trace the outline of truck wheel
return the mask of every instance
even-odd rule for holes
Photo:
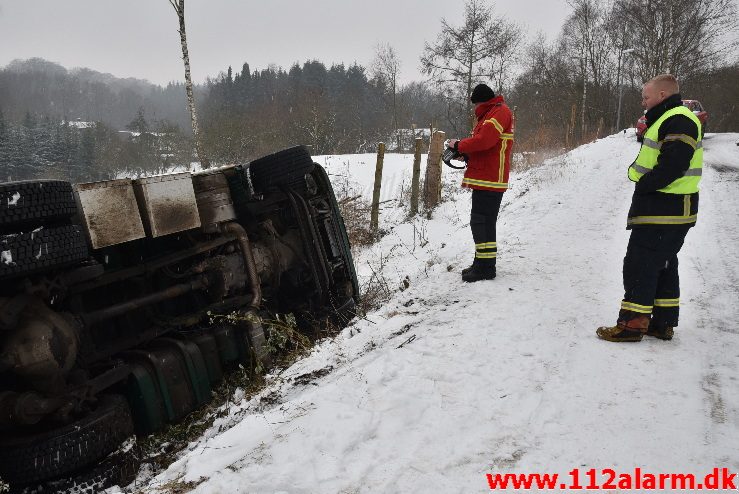
[[[32,232],[0,235],[0,279],[29,274],[78,262],[88,257],[88,249],[86,239],[81,226],[77,225],[69,225],[49,228],[41,227]]]
[[[136,443],[136,437],[132,436],[123,446],[109,455],[97,464],[75,473],[71,477],[47,482],[39,485],[34,484],[25,488],[21,494],[28,494],[41,492],[45,493],[68,494],[97,494],[112,486],[117,485],[122,487],[131,483],[137,475],[140,464],[140,450]]]
[[[80,419],[65,426],[48,431],[22,435],[14,435],[0,438],[0,476],[12,486],[22,486],[64,476],[99,460],[118,448],[122,442],[134,434],[133,423],[130,410],[125,398],[119,395],[102,395],[96,408]]]
[[[304,176],[313,170],[314,164],[306,146],[295,146],[252,161],[249,165],[251,179],[254,190],[258,193],[265,193],[270,187],[285,186],[300,186],[305,184]]]
[[[70,183],[56,180],[35,180],[4,183],[0,183],[0,228],[7,230],[7,226],[29,224],[40,224],[45,221],[69,218],[77,212],[77,208]]]

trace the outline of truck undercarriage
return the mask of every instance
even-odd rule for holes
[[[265,321],[275,314],[293,314],[300,320],[329,320],[339,327],[351,318],[359,294],[348,238],[327,173],[300,147],[288,149],[244,165],[131,180],[117,180],[72,186],[60,181],[14,182],[0,185],[0,477],[14,487],[50,485],[98,463],[134,434],[147,435],[179,420],[211,399],[211,391],[229,370],[239,365],[266,367],[270,362]],[[125,472],[107,466],[93,477],[118,482]]]

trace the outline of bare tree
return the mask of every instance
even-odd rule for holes
[[[398,151],[401,151],[401,139],[399,131],[397,95],[398,91],[398,79],[401,63],[395,51],[390,44],[381,44],[376,46],[376,52],[371,69],[375,78],[381,80],[388,88],[391,96],[391,100],[393,116],[393,128],[396,134]]]
[[[583,140],[587,134],[586,117],[586,109],[588,105],[587,94],[589,85],[598,90],[607,81],[607,72],[610,66],[609,56],[612,50],[604,26],[606,18],[606,12],[596,0],[567,0],[573,11],[564,24],[561,39],[565,49],[571,59],[576,60],[581,75],[582,89],[582,96],[580,106],[580,135]]]
[[[727,53],[732,54],[736,48],[736,39],[728,35],[737,30],[737,8],[734,0],[617,0],[614,10],[631,32],[631,37],[636,40],[634,69],[638,78],[643,81],[661,73],[671,73],[684,80],[719,64]]]
[[[442,19],[442,30],[437,42],[433,44],[426,43],[421,60],[421,69],[441,88],[443,92],[455,105],[457,110],[469,114],[472,108],[468,98],[474,84],[486,80],[492,80],[497,85],[496,89],[499,93],[512,77],[508,70],[513,61],[512,52],[516,52],[521,41],[521,28],[502,17],[494,17],[492,7],[487,6],[485,0],[468,0],[465,5],[465,19],[463,25],[458,27],[450,25],[446,20]],[[452,126],[456,127],[455,122],[451,121]]]
[[[193,133],[197,155],[203,168],[210,168],[210,163],[204,151],[198,125],[196,111],[190,67],[189,56],[186,37],[185,22],[185,0],[169,0],[170,5],[174,8],[179,20],[179,31],[185,71],[185,83]]]

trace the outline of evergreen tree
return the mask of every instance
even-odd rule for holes
[[[149,131],[149,125],[145,117],[145,111],[143,107],[139,107],[139,108],[135,117],[126,127],[127,130],[141,134],[148,133]]]

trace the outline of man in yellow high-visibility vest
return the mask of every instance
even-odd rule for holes
[[[695,115],[683,105],[677,80],[670,73],[655,77],[643,85],[642,104],[646,110],[647,128],[642,146],[636,159],[629,168],[628,177],[636,183],[626,226],[631,232],[623,267],[624,294],[616,326],[598,328],[597,336],[605,340],[619,342],[640,342],[645,334],[665,340],[672,339],[678,320],[680,294],[677,257],[689,229],[696,224],[698,208],[698,186],[701,178],[703,157],[701,124]]]

